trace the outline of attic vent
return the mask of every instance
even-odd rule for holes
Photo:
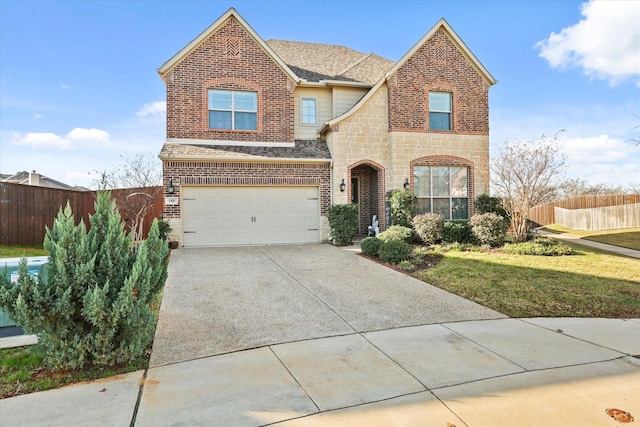
[[[446,50],[444,45],[442,44],[437,44],[433,46],[432,51],[432,55],[435,61],[440,62],[445,62],[446,60]]]
[[[227,40],[227,46],[226,50],[227,56],[232,57],[239,57],[240,53],[240,43],[239,38],[235,37],[229,37]]]

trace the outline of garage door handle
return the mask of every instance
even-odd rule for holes
[[[197,200],[194,198],[183,198],[183,200],[187,201],[188,200]]]
[[[195,231],[185,231],[182,233],[187,234],[194,234],[197,232]]]
[[[314,228],[316,229],[312,228],[307,230],[310,231],[317,231],[320,229]]]

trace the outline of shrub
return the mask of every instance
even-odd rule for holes
[[[368,256],[377,256],[379,249],[383,242],[379,238],[375,237],[368,237],[361,242],[361,247],[362,253]]]
[[[344,246],[351,243],[358,230],[358,206],[355,204],[341,204],[331,206],[328,213],[328,218],[331,230],[331,237],[337,246]]]
[[[403,241],[410,244],[413,239],[413,232],[412,228],[396,225],[390,227],[386,230],[378,235],[378,237],[381,241],[386,242],[394,240]]]
[[[415,202],[416,198],[412,190],[408,189],[404,189],[402,190],[393,190],[389,192],[388,196],[391,218],[391,224],[406,227],[412,227],[412,219],[414,212]]]
[[[427,244],[433,244],[442,239],[443,227],[443,221],[442,216],[434,213],[425,213],[427,214],[418,215],[413,218],[413,225],[416,232],[422,241]]]
[[[171,228],[169,224],[165,219],[158,221],[158,225],[159,237],[162,240],[166,241],[171,230]]]
[[[378,252],[380,259],[381,260],[388,263],[398,263],[407,259],[408,257],[410,247],[408,243],[398,240],[392,240],[387,242],[383,242]]]
[[[531,255],[554,256],[571,255],[573,250],[569,247],[552,239],[545,237],[537,237],[530,241],[518,243],[506,243],[502,250],[507,253],[522,255]]]
[[[28,275],[26,258],[21,260],[17,282],[14,287],[4,275],[0,275],[0,304],[18,324],[22,325],[27,332],[38,334],[46,365],[54,367],[81,367],[87,365],[111,365],[128,362],[141,355],[153,337],[155,321],[151,306],[164,284],[167,274],[167,244],[159,238],[158,220],[154,220],[148,237],[135,252],[132,248],[132,237],[126,234],[123,221],[109,192],[99,193],[95,204],[95,214],[90,216],[91,229],[88,233],[83,222],[76,226],[70,205],[59,212],[50,230],[47,226],[44,247],[49,255],[46,281]]]
[[[410,261],[406,260],[405,260],[398,263],[398,267],[403,270],[411,270],[414,266]]]
[[[475,202],[476,213],[481,214],[493,212],[501,216],[506,219],[507,218],[507,214],[502,204],[502,199],[498,197],[492,197],[485,193],[480,195],[476,197]]]
[[[475,239],[472,233],[471,228],[467,221],[444,221],[443,226],[442,237],[442,241],[446,243],[474,243]]]
[[[488,245],[492,247],[498,247],[503,245],[506,234],[506,230],[504,218],[492,212],[488,213],[482,214],[477,214],[472,217],[469,222],[473,234],[480,244],[484,245]]]

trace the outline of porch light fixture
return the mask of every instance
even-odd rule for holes
[[[342,181],[339,187],[341,192],[344,192],[346,188],[345,180],[343,178]]]
[[[410,179],[406,178],[404,183],[403,185],[404,189],[409,189],[410,185],[409,180]]]
[[[170,181],[169,185],[167,189],[168,194],[174,194],[175,190],[173,183],[171,178]]]

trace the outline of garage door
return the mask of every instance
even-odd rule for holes
[[[217,246],[307,243],[319,241],[319,206],[318,187],[182,187],[182,209],[184,237],[184,246]]]

